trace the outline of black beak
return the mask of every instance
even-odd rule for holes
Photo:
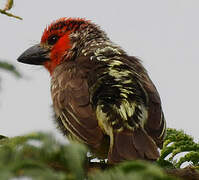
[[[26,50],[25,52],[21,54],[19,58],[16,60],[19,62],[28,64],[37,65],[41,65],[45,62],[50,60],[49,55],[49,51],[51,50],[42,47],[38,44],[36,45],[35,45]]]

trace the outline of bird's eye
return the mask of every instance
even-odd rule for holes
[[[57,35],[53,35],[49,37],[48,40],[48,44],[50,45],[54,45],[57,41],[59,38]]]

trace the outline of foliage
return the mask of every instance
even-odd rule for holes
[[[176,129],[172,129],[168,128],[167,131],[167,135],[165,139],[163,148],[161,152],[161,155],[158,161],[159,164],[163,166],[171,167],[176,168],[180,168],[183,163],[188,162],[192,164],[194,166],[199,169],[199,143],[195,143],[192,137],[186,134],[181,130],[182,131],[177,131]],[[186,152],[186,155],[179,157],[179,159],[175,161],[175,157],[181,153],[182,155],[182,152]],[[165,159],[169,156],[171,156],[167,159]]]
[[[91,174],[89,177],[90,180],[121,180],[125,179],[126,180],[176,180],[176,178],[172,177],[170,177],[164,173],[162,169],[156,165],[148,162],[140,161],[133,161],[131,162],[126,162],[114,167],[114,168],[107,170],[103,172],[98,172],[94,174]]]
[[[21,75],[17,69],[16,69],[14,65],[11,64],[4,61],[0,61],[0,71],[2,69],[13,73],[16,77],[21,77]]]
[[[10,17],[12,17],[22,20],[22,18],[13,14],[12,14],[8,12],[6,11],[8,11],[13,7],[14,1],[12,0],[7,0],[7,2],[4,8],[5,9],[0,9],[0,13],[6,15]]]
[[[10,72],[14,73],[15,76],[19,77],[21,76],[19,72],[17,70],[14,65],[11,64],[4,61],[0,61],[0,71],[1,69],[6,70]],[[8,11],[13,7],[14,1],[12,0],[7,0],[7,2],[4,8],[5,9],[0,9],[0,13],[2,14],[6,14],[5,15],[19,19],[21,19],[21,20],[23,19],[18,16],[16,16],[12,14],[7,12]]]
[[[5,70],[12,73],[17,77],[20,78],[21,76],[20,72],[15,68],[15,66],[9,63],[4,61],[0,61],[0,70]],[[1,140],[1,135],[0,138]]]
[[[180,167],[181,164],[186,161],[191,161],[194,166],[198,167],[198,144],[193,142],[193,138],[183,133],[183,131],[178,131],[174,129],[168,129],[166,138],[163,149],[161,152],[161,156],[157,163],[153,163],[141,161],[134,161],[122,163],[113,167],[110,167],[105,163],[109,169],[105,170],[101,168],[93,166],[89,167],[89,161],[87,157],[87,148],[84,146],[76,143],[64,144],[56,141],[52,134],[46,133],[34,133],[23,136],[8,138],[0,135],[0,172],[2,180],[7,179],[21,177],[28,177],[37,180],[43,179],[74,180],[88,179],[89,180],[115,180],[119,179],[144,180],[175,180],[176,178],[168,176],[160,166],[164,166],[169,164],[172,168]],[[173,160],[174,156],[183,151],[190,151],[185,156],[180,158],[178,162]],[[171,153],[171,158],[165,161],[165,158]]]
[[[85,162],[86,152],[87,152],[85,147],[79,144],[64,145],[58,142],[53,138],[51,134],[37,133],[34,133],[23,136],[15,137],[10,139],[6,138],[0,140],[0,169],[1,179],[4,180],[16,177],[31,177],[38,180],[43,179],[47,179],[51,180],[58,179],[62,180],[63,179],[73,180],[76,179],[80,180],[84,178],[83,163]]]

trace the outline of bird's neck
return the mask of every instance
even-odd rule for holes
[[[95,54],[96,51],[98,51],[98,49],[103,49],[106,47],[111,47],[115,52],[117,51],[121,53],[124,53],[124,51],[119,47],[112,42],[110,40],[105,33],[105,32],[98,28],[100,27],[97,26],[92,24],[88,24],[88,26],[84,26],[84,28],[71,34],[70,39],[71,37],[72,47],[69,53],[68,53],[70,57],[74,58],[74,59],[78,56],[86,56]]]

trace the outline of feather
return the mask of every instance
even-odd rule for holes
[[[57,67],[55,72],[51,82],[52,84],[51,88],[52,96],[54,104],[54,108],[61,120],[66,129],[69,131],[71,136],[74,136],[74,139],[78,139],[78,140],[83,142],[93,148],[97,148],[101,143],[103,136],[102,131],[98,125],[98,122],[96,118],[95,111],[94,112],[90,103],[90,98],[88,89],[88,85],[85,74],[73,61],[69,63]]]
[[[155,160],[159,157],[159,153],[157,149],[156,145],[152,138],[148,136],[144,130],[140,127],[132,132],[132,131],[125,130],[120,132],[114,132],[113,139],[113,146],[110,148],[108,158],[110,163],[116,163],[120,162],[124,160],[146,159],[149,160]]]

